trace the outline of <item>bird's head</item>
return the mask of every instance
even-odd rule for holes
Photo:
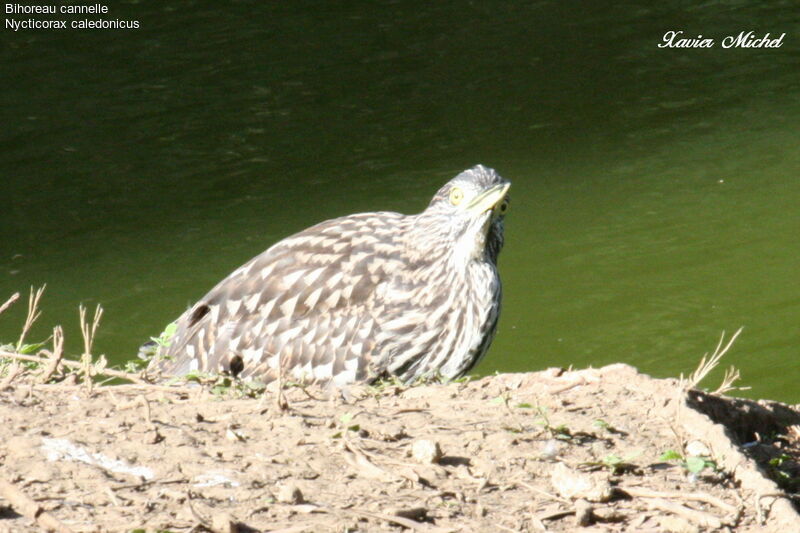
[[[495,263],[503,244],[503,229],[504,217],[509,205],[508,191],[511,184],[492,169],[478,164],[470,169],[463,171],[437,191],[426,210],[419,215],[421,226],[427,226],[428,239],[434,235],[438,236],[437,248],[447,247],[454,261],[466,263],[471,260],[479,260],[485,258]]]

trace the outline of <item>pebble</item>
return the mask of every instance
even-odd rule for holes
[[[416,507],[412,508],[405,508],[391,509],[389,514],[400,517],[405,518],[419,522],[424,521],[428,519],[428,512],[426,508],[422,507]]]
[[[238,533],[239,529],[237,522],[233,519],[231,515],[227,513],[220,513],[213,516],[212,521],[212,530],[216,533]]]
[[[288,483],[280,486],[277,493],[276,498],[278,502],[296,505],[304,502],[304,498],[300,489],[296,485]]]
[[[438,442],[425,439],[421,439],[414,442],[412,446],[412,457],[417,461],[423,464],[435,464],[439,462],[443,455]]]
[[[699,528],[691,524],[683,518],[670,516],[665,516],[660,519],[660,526],[663,531],[670,533],[699,533]]]
[[[605,502],[610,499],[612,490],[607,478],[600,474],[590,474],[573,471],[563,463],[559,463],[555,465],[551,474],[551,483],[558,494],[563,498],[574,499],[582,498],[589,501],[600,502]]]
[[[586,527],[590,525],[594,522],[594,508],[589,502],[584,499],[579,499],[574,503],[575,511],[575,524],[581,527]]]
[[[686,446],[686,453],[688,456],[699,457],[711,457],[711,452],[705,444],[698,440],[694,440],[689,442]]]
[[[555,439],[548,439],[542,446],[540,453],[540,458],[543,460],[554,460],[558,455],[561,449],[561,445],[559,441]]]
[[[23,404],[27,400],[29,396],[32,392],[31,387],[20,387],[15,388],[13,395],[14,401],[19,404]]]
[[[31,438],[20,436],[18,437],[12,437],[5,442],[5,446],[11,457],[17,458],[28,457],[35,451],[37,447]]]

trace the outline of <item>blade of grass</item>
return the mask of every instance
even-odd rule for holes
[[[39,302],[46,287],[46,284],[35,290],[31,287],[30,292],[27,316],[19,339],[16,346],[16,351],[19,352],[24,344],[24,341],[30,329],[39,317],[41,313],[39,310]]]
[[[93,320],[90,325],[86,319],[86,308],[82,305],[79,306],[79,313],[81,329],[84,342],[84,351],[81,358],[83,364],[84,382],[88,391],[91,392],[93,383],[92,376],[92,357],[91,350],[99,323],[103,313],[102,307],[98,304],[96,307]]]
[[[20,296],[19,292],[16,292],[3,304],[0,307],[0,314],[1,314],[5,311],[18,300]]]

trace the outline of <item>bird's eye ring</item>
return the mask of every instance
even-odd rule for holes
[[[452,205],[455,206],[459,205],[462,201],[464,197],[464,191],[459,187],[453,187],[450,191],[449,195],[449,199]]]

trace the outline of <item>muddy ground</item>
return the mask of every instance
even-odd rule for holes
[[[697,392],[682,393],[677,380],[654,380],[623,364],[592,370],[499,375],[469,382],[418,386],[354,387],[343,392],[291,387],[285,392],[289,407],[281,410],[272,391],[254,398],[243,397],[239,388],[213,392],[207,388],[134,385],[93,387],[61,384],[38,385],[21,375],[0,391],[0,530],[131,531],[135,529],[181,531],[638,531],[800,531],[800,411],[782,404],[731,399]]]

